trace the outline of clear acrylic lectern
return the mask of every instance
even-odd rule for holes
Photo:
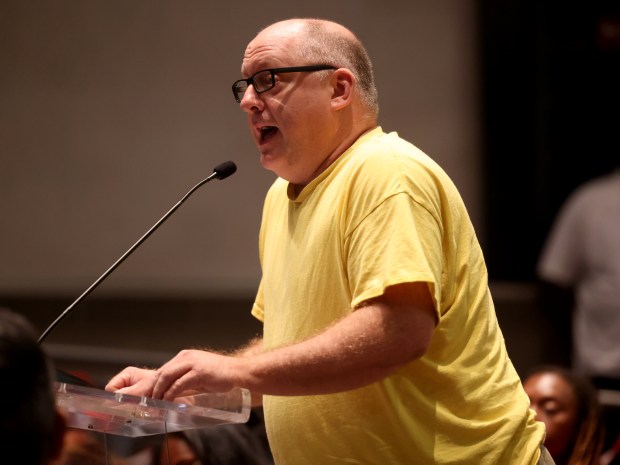
[[[99,389],[58,382],[56,386],[56,406],[65,415],[69,428],[89,431],[102,438],[102,442],[105,446],[105,456],[109,454],[108,448],[120,448],[127,449],[127,444],[152,444],[158,441],[165,443],[168,434],[226,424],[245,423],[250,418],[251,400],[250,392],[245,389],[236,389],[223,393],[204,393],[177,398],[172,402],[105,391]],[[130,449],[137,450],[139,446],[130,445]]]
[[[211,434],[203,429],[214,427],[230,428],[243,427],[240,423],[248,422],[251,406],[250,392],[245,389],[236,389],[222,393],[206,393],[180,397],[171,402],[144,397],[133,396],[62,382],[56,382],[56,405],[66,418],[68,427],[63,454],[68,463],[96,463],[132,465],[173,465],[177,463],[169,446],[169,441]]]

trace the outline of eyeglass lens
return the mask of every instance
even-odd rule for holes
[[[272,71],[270,70],[263,70],[256,73],[256,74],[249,78],[250,83],[254,86],[256,92],[259,93],[264,92],[274,87],[275,83]],[[233,88],[237,101],[241,100],[249,85],[248,80],[240,80],[235,82]]]
[[[274,87],[275,83],[272,71],[268,70],[264,70],[257,73],[253,76],[253,83],[255,90],[259,93],[264,92]]]

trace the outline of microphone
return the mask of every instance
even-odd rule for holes
[[[147,238],[174,212],[185,202],[190,195],[200,187],[213,179],[223,180],[235,173],[237,168],[235,163],[231,161],[227,161],[218,165],[213,169],[213,173],[198,183],[191,189],[161,218],[136,242],[109,268],[88,288],[70,305],[63,311],[43,333],[38,340],[38,344],[41,344],[48,335],[73,309],[78,304],[88,295],[132,253]]]
[[[214,175],[217,179],[222,180],[230,176],[235,173],[237,168],[235,163],[231,161],[226,161],[216,166],[213,171],[213,174],[202,182],[198,184],[200,185],[209,181],[212,175],[213,177]],[[200,186],[196,186],[187,194],[189,195],[194,190]]]

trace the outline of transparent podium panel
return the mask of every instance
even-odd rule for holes
[[[224,424],[245,423],[249,418],[251,406],[250,392],[245,389],[236,389],[223,393],[204,393],[178,398],[171,402],[144,397],[127,395],[65,383],[56,383],[56,405],[65,416],[69,427],[83,430],[133,438],[170,433]]]

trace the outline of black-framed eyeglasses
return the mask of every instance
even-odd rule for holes
[[[232,86],[232,90],[236,101],[240,103],[248,87],[252,84],[256,93],[261,93],[272,89],[275,85],[275,75],[281,73],[304,72],[312,72],[324,70],[337,69],[336,67],[329,65],[321,64],[319,65],[314,65],[290,67],[275,68],[260,70],[250,77],[246,79],[240,79],[234,82]]]

